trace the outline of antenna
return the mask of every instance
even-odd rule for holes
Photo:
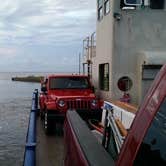
[[[81,73],[81,53],[79,53],[79,76]]]

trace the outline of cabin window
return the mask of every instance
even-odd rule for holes
[[[99,67],[99,84],[100,90],[109,91],[109,64],[107,63],[105,64],[100,64]]]
[[[104,0],[104,13],[105,15],[109,13],[110,11],[110,0]]]
[[[138,6],[147,7],[147,6],[151,8],[152,9],[164,9],[165,7],[165,0],[121,0],[120,3],[120,8],[123,9],[134,9]]]
[[[143,65],[142,68],[142,80],[154,80],[157,74],[160,70],[162,66],[163,65]]]
[[[150,8],[153,9],[164,9],[165,1],[166,0],[150,0]]]
[[[162,66],[163,65],[143,65],[142,68],[142,73],[141,88],[142,86],[141,91],[141,100],[142,102],[149,89],[151,85],[157,74],[160,70]]]
[[[126,0],[121,0],[120,3],[120,7],[122,10],[129,9],[135,9],[136,6],[134,5],[127,5],[124,1]]]
[[[99,0],[97,1],[98,11],[98,20],[101,20],[103,17],[103,0]]]
[[[119,79],[117,84],[119,89],[124,92],[125,92],[131,89],[132,85],[133,84],[131,79],[129,77],[125,76],[123,77],[122,77]]]
[[[156,165],[156,166],[158,165],[162,166],[166,165],[166,147],[165,149],[166,141],[166,97],[165,99],[161,105],[158,112],[157,113],[151,124],[151,125],[147,132],[141,145],[135,160],[134,165]]]
[[[138,6],[142,5],[142,0],[124,0],[125,5],[134,5]]]
[[[101,7],[103,4],[103,0],[98,0],[98,7]]]

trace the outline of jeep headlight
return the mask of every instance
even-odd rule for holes
[[[92,100],[91,103],[92,106],[95,107],[97,106],[97,100]]]
[[[64,107],[65,105],[65,101],[64,100],[60,100],[58,103],[58,104],[60,107]]]

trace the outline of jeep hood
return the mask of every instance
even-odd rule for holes
[[[50,97],[54,100],[60,98],[95,98],[94,92],[93,94],[91,90],[56,90],[53,92],[51,92]]]

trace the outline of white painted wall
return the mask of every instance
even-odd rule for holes
[[[133,86],[129,92],[132,98],[132,103],[136,103],[136,104],[140,102],[140,94],[141,86],[140,82],[141,78],[141,72],[140,68],[142,64],[138,64],[138,59],[142,56],[140,52],[155,52],[156,54],[163,51],[163,57],[166,56],[166,45],[165,47],[166,39],[166,10],[153,10],[149,8],[140,9],[134,10],[120,10],[120,0],[110,0],[110,13],[103,17],[102,21],[97,21],[97,29],[96,33],[97,37],[96,46],[96,56],[92,60],[93,64],[92,77],[94,83],[96,87],[98,87],[99,73],[99,64],[105,63],[109,63],[110,71],[110,91],[102,91],[98,90],[98,94],[103,98],[107,100],[111,99],[118,99],[122,97],[123,93],[118,89],[117,84],[120,77],[125,76],[129,76],[133,82]],[[113,17],[114,13],[119,13],[121,18],[119,21]],[[164,60],[160,63],[166,63],[166,60]]]
[[[112,12],[111,12],[113,9],[113,1],[110,1],[110,13],[103,17],[103,19],[97,22],[96,35],[97,33],[96,40],[96,58],[95,56],[92,60],[93,65],[92,72],[92,78],[94,85],[98,88],[99,88],[99,64],[108,63],[109,63],[110,77],[111,78],[112,69],[110,64],[112,63],[112,59],[113,47],[112,43],[113,37],[113,23],[112,25],[113,19]],[[110,91],[100,91],[98,90],[98,95],[103,98],[111,98],[111,92],[110,94],[111,88],[111,83],[110,86]],[[103,32],[104,30],[104,34]]]

